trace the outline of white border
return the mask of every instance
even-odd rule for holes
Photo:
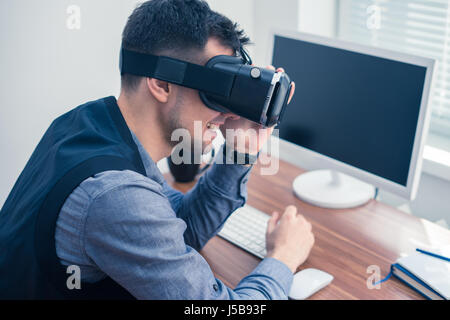
[[[274,40],[276,35],[342,49],[375,56],[425,67],[427,68],[426,72],[418,122],[416,130],[406,187],[376,175],[331,158],[306,148],[291,143],[281,139],[282,143],[289,149],[289,146],[299,148],[309,156],[314,157],[323,164],[324,168],[334,169],[353,176],[382,189],[393,193],[410,200],[414,199],[417,193],[422,165],[422,155],[430,121],[431,111],[431,107],[429,107],[429,99],[436,60],[375,47],[363,45],[331,38],[293,31],[279,30],[271,30],[268,53],[269,61],[272,62]]]

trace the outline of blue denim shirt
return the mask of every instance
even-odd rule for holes
[[[68,197],[59,214],[55,232],[56,252],[63,265],[76,265],[80,267],[82,281],[91,282],[99,281],[107,275],[126,289],[138,299],[286,299],[292,282],[293,274],[285,264],[273,258],[266,258],[232,290],[215,278],[207,262],[198,252],[221,228],[228,216],[236,209],[244,204],[247,196],[246,185],[250,168],[239,165],[215,164],[201,177],[195,187],[185,195],[170,187],[149,155],[133,134],[146,170],[147,177],[132,171],[105,171],[85,180]]]

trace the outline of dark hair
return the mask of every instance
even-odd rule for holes
[[[248,44],[250,40],[238,26],[225,16],[211,10],[208,4],[202,0],[149,0],[136,7],[128,19],[122,35],[122,44],[123,48],[149,54],[164,55],[199,64],[206,62],[201,53],[210,37],[216,37],[223,45],[232,49],[237,56],[240,52],[240,48]],[[142,77],[126,74],[122,74],[122,87],[127,90],[132,90],[136,89]]]

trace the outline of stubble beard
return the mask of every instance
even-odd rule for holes
[[[203,142],[202,132],[200,132],[201,136],[196,138],[193,133],[187,129],[185,125],[184,126],[181,119],[182,117],[182,99],[179,97],[174,108],[173,112],[169,115],[167,119],[161,119],[162,127],[164,135],[166,142],[172,150],[180,143],[180,141],[172,140],[172,135],[175,130],[179,129],[183,129],[187,132],[189,132],[190,144],[189,146],[192,154],[203,154],[211,149],[210,145]],[[200,150],[196,150],[196,148],[200,147]],[[182,143],[185,143],[184,139]]]

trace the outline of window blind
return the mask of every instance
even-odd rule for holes
[[[434,89],[431,93],[430,100],[432,111],[430,130],[433,133],[450,139],[450,0],[340,0],[339,3],[337,36],[341,39],[375,46],[436,59],[438,61],[435,76]]]

